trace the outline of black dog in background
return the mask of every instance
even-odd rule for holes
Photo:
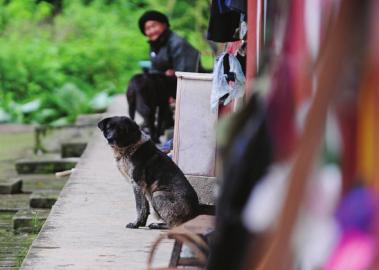
[[[130,79],[126,94],[129,107],[129,116],[134,120],[136,111],[143,117],[144,121],[143,128],[146,127],[151,138],[155,143],[159,143],[159,136],[163,134],[164,130],[173,127],[174,123],[172,110],[169,105],[169,97],[176,98],[176,76],[168,77],[163,74],[143,72],[145,73],[135,75]]]

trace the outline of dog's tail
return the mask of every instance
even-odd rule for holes
[[[129,115],[132,120],[134,120],[135,116],[136,108],[136,89],[135,89],[133,81],[131,81],[128,86],[126,94],[129,110]]]

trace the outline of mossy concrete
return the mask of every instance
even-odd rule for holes
[[[0,269],[18,269],[20,266],[32,242],[37,235],[32,233],[24,234],[26,233],[14,234],[13,229],[12,219],[16,212],[21,209],[27,209],[29,206],[29,198],[30,194],[16,194],[8,195],[0,195]],[[4,180],[16,177],[18,176],[13,163],[18,159],[27,157],[33,155],[34,137],[33,127],[24,125],[7,125],[2,124],[0,127],[0,140],[1,144],[0,151],[0,179]]]
[[[29,205],[30,193],[18,193],[16,194],[0,194],[0,269],[19,269],[23,260],[26,255],[33,240],[34,240],[37,234],[32,231],[38,231],[41,226],[44,219],[40,220],[34,218],[31,228],[26,227],[25,231],[29,231],[29,233],[23,232],[23,230],[13,231],[13,218],[18,210],[29,209]],[[0,182],[3,183],[9,179],[19,177],[14,165],[18,159],[33,156],[33,151],[35,139],[34,136],[34,127],[22,125],[0,125]],[[60,190],[66,182],[67,178],[56,179],[55,175],[23,175],[21,178],[23,182],[22,192],[32,192],[39,189],[55,189]]]
[[[92,125],[69,125],[67,126],[61,126],[57,127],[43,126],[36,128],[36,151],[40,151],[44,153],[60,153],[62,143],[72,140],[76,140],[89,141],[96,127]]]
[[[33,154],[34,136],[33,131],[29,131],[26,133],[0,133],[1,146],[0,149],[0,161],[11,161],[23,156]]]
[[[76,157],[80,157],[83,153],[88,143],[81,140],[73,140],[71,141],[70,141],[62,143],[61,148],[61,154],[62,158]]]
[[[8,211],[12,211],[17,212],[18,210],[25,209],[29,208],[29,202],[30,194],[27,194],[23,193],[21,194],[17,194],[9,195],[3,194],[5,195],[0,195],[0,210],[1,212]]]
[[[32,175],[24,175],[22,176],[23,182],[23,191],[29,193],[39,190],[43,191],[44,190],[61,190],[64,186],[68,180],[68,176],[64,177],[58,178],[54,175],[50,174],[34,174]]]
[[[29,249],[29,247],[37,235],[32,233],[30,234],[22,233],[14,234],[12,227],[12,219],[15,213],[13,212],[0,212],[0,269],[17,269],[20,267],[24,257]]]
[[[0,179],[8,179],[13,177],[17,177],[17,173],[13,164],[18,159],[27,157],[32,155],[33,153],[34,137],[33,132],[30,128],[26,129],[25,133],[1,133],[1,132],[5,132],[8,130],[2,125],[0,125],[0,143],[1,141],[0,154]]]
[[[0,181],[0,194],[10,194],[21,193],[22,191],[22,179],[18,178],[12,178],[4,181]]]
[[[11,229],[12,221],[12,219],[14,215],[16,212],[10,211],[3,211],[5,212],[0,212],[0,231],[0,235],[3,235],[3,233],[1,233],[1,231],[6,231]]]
[[[35,191],[30,197],[30,206],[31,208],[50,209],[54,205],[57,200],[59,196],[59,191]]]
[[[49,210],[33,209],[27,209],[25,210],[21,210],[16,213],[12,218],[13,230],[18,233],[25,232],[34,233],[38,233],[42,227],[43,224],[46,220],[49,214]]]
[[[52,158],[49,156],[34,156],[30,158],[18,160],[15,164],[16,171],[20,174],[54,174],[54,173],[71,169],[75,167],[78,161],[78,158]]]

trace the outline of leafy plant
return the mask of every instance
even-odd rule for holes
[[[46,1],[0,0],[0,109],[3,121],[10,117],[13,122],[38,123],[59,123],[72,122],[78,114],[92,111],[93,100],[100,92],[108,96],[125,91],[128,80],[134,74],[140,71],[138,61],[148,58],[148,45],[145,38],[139,31],[137,24],[139,16],[147,9],[158,8],[169,15],[173,29],[186,38],[209,59],[210,52],[202,36],[206,28],[206,12],[209,1],[169,0],[162,1],[154,0],[79,0],[61,1],[62,5],[59,9]],[[32,110],[25,110],[30,104],[34,104]]]

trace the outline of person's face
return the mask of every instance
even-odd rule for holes
[[[165,23],[157,22],[159,21],[155,21],[149,20],[151,21],[147,21],[144,26],[144,32],[150,41],[156,41],[159,37],[166,29],[167,27]]]

